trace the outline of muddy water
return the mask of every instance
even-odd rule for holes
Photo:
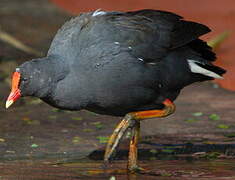
[[[235,179],[235,165],[233,160],[200,161],[195,161],[191,162],[187,161],[171,160],[159,161],[155,160],[145,161],[140,161],[140,166],[146,170],[136,174],[131,174],[126,171],[126,161],[117,161],[109,165],[108,167],[104,165],[102,161],[98,161],[80,160],[80,162],[66,163],[58,164],[53,162],[45,161],[40,161],[36,162],[32,161],[28,161],[1,163],[0,166],[0,177],[4,179],[40,179],[44,180],[55,179],[95,179],[99,180],[108,179],[112,180],[115,179],[121,180],[130,179],[141,179],[145,178],[150,179],[158,179],[162,180],[169,179],[178,179],[182,180],[195,179],[197,180],[202,179],[211,179],[216,180],[223,179],[231,180]]]

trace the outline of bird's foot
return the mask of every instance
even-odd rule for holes
[[[135,121],[133,118],[134,117],[130,114],[127,114],[124,118],[118,125],[113,132],[113,133],[109,139],[108,143],[106,147],[104,159],[105,162],[108,162],[112,156],[115,150],[119,144],[125,133],[127,132],[128,128],[130,128],[134,127]]]
[[[136,165],[137,166],[134,166],[128,167],[129,172],[132,173],[140,173],[145,171],[145,169],[140,167]]]

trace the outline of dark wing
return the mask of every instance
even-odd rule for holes
[[[52,42],[50,48],[48,52],[48,55],[53,55],[58,57],[57,60],[62,59],[67,59],[65,60],[71,59],[76,56],[76,52],[77,53],[79,48],[80,48],[79,44],[80,34],[82,30],[83,29],[90,23],[91,19],[91,13],[84,13],[68,21],[59,29]]]
[[[170,50],[184,45],[196,39],[200,36],[209,32],[209,28],[200,24],[184,20],[179,16],[173,13],[163,11],[151,10],[139,10],[141,11],[127,12],[100,12],[98,11],[89,13],[85,13],[67,22],[63,26],[58,32],[53,41],[49,50],[48,55],[56,55],[62,59],[66,59],[66,62],[71,62],[72,64],[74,59],[79,56],[82,58],[91,59],[98,57],[108,56],[108,54],[117,54],[121,51],[126,50],[134,57],[142,59],[146,62],[160,61]],[[114,46],[114,43],[118,44],[121,48]],[[99,44],[98,49],[95,45]]]
[[[115,32],[113,34],[113,38],[123,46],[131,48],[131,52],[133,56],[149,61],[157,61],[162,59],[166,55],[168,51],[173,49],[184,45],[196,39],[200,36],[209,32],[211,32],[209,28],[201,24],[193,22],[182,20],[182,17],[177,15],[173,13],[163,11],[151,10],[143,10],[137,11],[124,13],[108,14],[103,18],[107,21],[112,24],[115,28]]]

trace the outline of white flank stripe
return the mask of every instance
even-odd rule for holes
[[[213,72],[201,67],[195,63],[198,61],[188,59],[188,61],[187,59],[191,72],[195,73],[199,73],[204,75],[207,76],[220,79],[223,79],[223,77]],[[198,63],[200,63],[199,61]]]
[[[96,16],[105,15],[107,13],[103,11],[102,11],[99,9],[93,12],[92,16]]]

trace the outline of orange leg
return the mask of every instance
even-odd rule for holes
[[[128,166],[128,168],[131,172],[138,171],[139,169],[137,164],[138,154],[138,149],[137,149],[140,133],[140,121],[136,121],[136,125],[133,127],[132,131],[132,135],[129,148]]]
[[[145,119],[159,117],[165,117],[175,112],[175,105],[168,99],[167,99],[162,103],[164,104],[164,108],[160,110],[152,110],[136,112],[128,113],[121,122],[115,129],[108,142],[105,153],[104,159],[107,163],[111,157],[120,142],[120,141],[128,129],[129,128],[133,129],[133,135],[130,144],[130,148],[128,165],[128,169],[132,171],[136,169],[138,169],[137,162],[137,147],[139,135],[140,127],[140,121]]]
[[[108,162],[115,150],[123,136],[126,132],[127,130],[130,126],[133,121],[132,116],[128,114],[124,117],[124,118],[118,125],[113,132],[113,134],[111,135],[107,144],[105,153],[104,157],[104,161],[107,162]]]

